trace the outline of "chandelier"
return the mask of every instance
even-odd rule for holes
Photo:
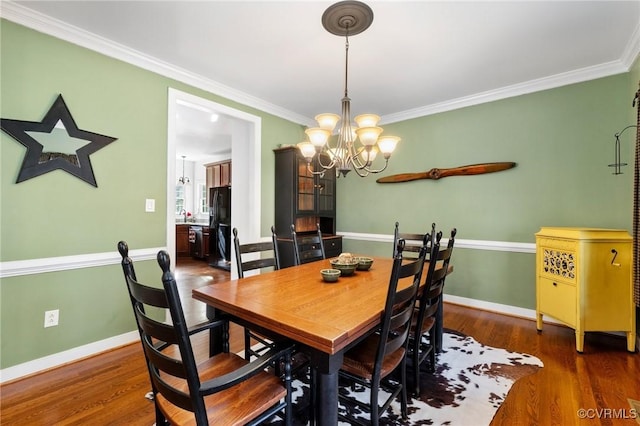
[[[183,154],[182,159],[183,164],[182,173],[182,177],[180,177],[178,178],[178,182],[183,185],[184,185],[190,182],[190,181],[189,177],[186,177],[185,174],[185,157]]]
[[[394,136],[380,136],[384,129],[377,126],[380,116],[373,114],[362,114],[354,118],[356,124],[351,124],[350,99],[348,95],[348,64],[349,36],[359,34],[368,28],[373,20],[373,12],[370,7],[360,1],[341,1],[327,8],[322,17],[323,27],[332,34],[345,37],[345,67],[344,96],[342,100],[342,115],[327,113],[319,114],[315,118],[319,126],[304,130],[310,140],[296,144],[306,161],[308,170],[314,174],[321,174],[334,167],[337,177],[344,176],[352,169],[362,178],[371,173],[379,173],[386,169],[390,157],[401,138]],[[375,170],[372,164],[378,153],[381,153],[385,160],[384,167]],[[314,157],[318,157],[316,163],[321,167],[321,171],[312,171],[311,164]],[[338,122],[341,122],[335,139],[332,144],[330,139]]]

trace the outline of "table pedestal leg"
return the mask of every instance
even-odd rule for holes
[[[319,425],[329,425],[334,426],[337,424],[338,416],[338,398],[337,394],[338,388],[338,373],[337,372],[330,374],[324,374],[318,373],[316,377],[317,381],[316,381],[318,389],[316,393],[317,401],[316,407],[317,423]]]
[[[225,337],[228,341],[229,336],[224,336],[223,331],[218,327],[210,329],[210,333],[209,346],[210,357],[223,352],[224,348],[224,343]],[[207,305],[206,310],[206,315],[209,320],[213,320],[217,319],[218,312],[211,306]]]
[[[316,371],[315,390],[316,405],[315,406],[317,425],[322,426],[336,426],[338,422],[338,372],[342,364],[343,358],[343,354],[339,353],[332,355],[314,351],[311,355],[311,362]]]

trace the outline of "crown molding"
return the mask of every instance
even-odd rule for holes
[[[9,1],[0,1],[0,17],[40,32],[77,45],[141,68],[184,83],[287,120],[304,125],[309,124],[309,118],[278,106],[261,99],[186,70],[100,36]]]
[[[174,79],[212,93],[298,124],[307,125],[311,122],[310,118],[283,108],[248,94],[160,60],[130,48],[9,1],[0,1],[0,17],[63,40],[139,67],[166,77]],[[558,74],[476,94],[386,115],[380,118],[382,124],[398,122],[532,93],[628,72],[636,59],[640,56],[640,24],[634,32],[619,60]]]
[[[383,116],[380,120],[382,124],[398,122],[439,113],[522,95],[588,81],[628,72],[640,55],[640,23],[635,29],[619,60],[612,61],[597,65],[550,76],[472,95]]]
[[[619,60],[584,68],[505,87],[447,101],[383,116],[380,120],[382,124],[393,123],[476,105],[555,88],[628,72],[631,64],[627,65],[622,60]]]
[[[640,23],[634,31],[630,40],[625,48],[621,57],[621,61],[625,66],[627,71],[629,71],[635,62],[640,56]]]

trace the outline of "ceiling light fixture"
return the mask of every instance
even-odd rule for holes
[[[182,177],[180,177],[178,178],[178,182],[183,185],[184,185],[190,182],[190,179],[187,177],[185,177],[185,157],[184,155],[182,156],[183,168]]]
[[[345,37],[345,72],[344,95],[342,99],[342,115],[326,113],[315,116],[318,126],[304,130],[310,140],[297,145],[307,162],[307,169],[314,174],[322,174],[327,170],[335,167],[337,178],[341,174],[345,177],[352,168],[361,178],[371,173],[379,173],[386,169],[390,157],[400,139],[395,136],[380,136],[383,129],[377,126],[380,117],[372,113],[355,116],[356,125],[351,123],[350,114],[350,99],[348,95],[348,65],[349,35],[356,35],[367,29],[373,21],[373,12],[370,7],[360,1],[341,1],[327,8],[322,17],[323,27],[332,34]],[[384,156],[385,164],[381,169],[372,169],[372,163],[379,151]],[[340,124],[336,141],[332,144],[329,140],[339,120]],[[318,164],[323,170],[313,172],[311,163],[316,155]]]

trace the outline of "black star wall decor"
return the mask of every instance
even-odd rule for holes
[[[22,182],[57,169],[61,169],[79,178],[96,187],[97,185],[89,156],[117,139],[87,131],[78,128],[62,96],[59,95],[41,122],[35,122],[0,118],[0,125],[1,129],[27,148],[16,183]],[[52,133],[58,122],[62,123],[68,135],[73,138],[89,141],[72,154],[45,151],[44,146],[31,136],[27,132],[35,132],[48,134]]]

